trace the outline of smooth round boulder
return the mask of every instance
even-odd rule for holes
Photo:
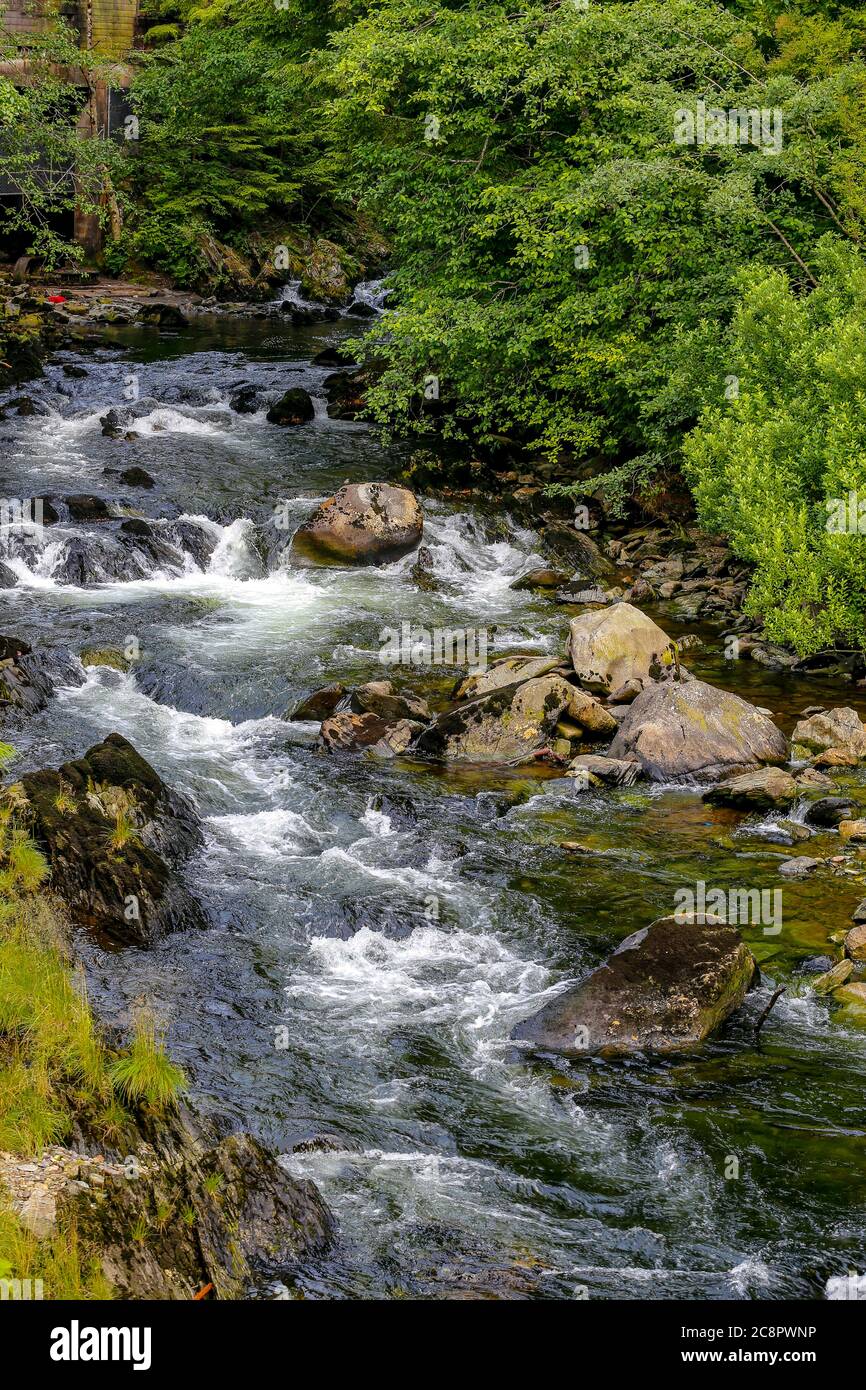
[[[317,508],[310,518],[298,528],[291,541],[291,556],[296,563],[346,565],[376,564],[398,558],[419,546],[423,531],[423,513],[417,499],[409,489],[379,482],[360,484],[346,484]]]
[[[281,426],[297,426],[308,422],[314,418],[315,410],[312,399],[308,392],[296,386],[286,391],[267,413],[266,418],[269,423]]]

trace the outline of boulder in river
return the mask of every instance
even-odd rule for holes
[[[575,692],[574,687],[559,675],[551,674],[521,683],[503,686],[483,696],[470,700],[434,719],[420,735],[413,750],[421,756],[439,759],[516,764],[529,760],[546,747],[555,735],[556,725],[566,712]]]
[[[409,489],[380,482],[360,484],[346,484],[317,508],[311,517],[298,528],[291,541],[291,556],[296,563],[373,564],[395,559],[414,549],[420,542],[423,529],[423,514],[417,499]]]
[[[858,758],[866,757],[866,728],[853,708],[847,707],[837,707],[813,715],[798,722],[792,733],[792,743],[796,751],[803,750],[808,754],[839,748],[848,750]]]
[[[777,767],[765,767],[755,771],[742,774],[719,783],[703,794],[703,800],[717,806],[754,811],[780,809],[791,804],[798,796],[797,784],[790,774]]]
[[[807,808],[805,815],[806,825],[823,828],[838,828],[841,821],[849,818],[855,804],[851,799],[841,796],[827,796],[818,799]]]
[[[321,722],[335,712],[338,706],[348,695],[348,688],[341,683],[336,682],[315,691],[296,706],[290,715],[284,716],[294,721],[312,721]]]
[[[207,925],[202,908],[178,877],[177,868],[203,841],[198,820],[188,801],[170,789],[126,739],[114,732],[78,759],[57,768],[28,773],[2,793],[6,804],[48,857],[51,871],[50,887],[66,904],[75,921],[126,945],[149,946],[172,930]]]
[[[595,1053],[618,1057],[641,1051],[672,1053],[698,1045],[717,1029],[743,1001],[756,972],[756,962],[735,926],[703,914],[667,916],[625,938],[609,960],[580,984],[564,992],[512,1031],[512,1038],[528,1042],[534,1050],[577,1058]]]
[[[350,709],[357,714],[371,713],[391,722],[410,720],[417,722],[424,722],[430,718],[430,710],[425,700],[410,693],[398,693],[389,680],[372,681],[357,687],[352,691],[350,699]]]
[[[630,786],[643,776],[643,768],[637,761],[614,758],[597,754],[583,754],[576,757],[570,762],[566,776],[592,783],[594,779],[606,785],[619,786]]]
[[[561,664],[559,658],[542,656],[527,657],[515,656],[498,661],[487,670],[461,677],[454,688],[452,698],[458,700],[470,699],[485,695],[506,685],[512,685],[545,675],[560,668]]]
[[[137,322],[161,328],[182,328],[188,326],[188,318],[174,305],[161,302],[142,305],[138,310],[136,317]]]
[[[631,704],[609,750],[612,757],[638,760],[651,780],[664,781],[687,777],[712,780],[762,764],[785,762],[788,742],[771,720],[754,706],[739,697],[698,680],[683,682],[669,681],[651,685]]]
[[[845,938],[844,948],[846,956],[855,961],[861,962],[866,961],[866,924],[860,923],[849,930]]]
[[[535,568],[516,579],[511,583],[510,588],[516,591],[543,589],[557,589],[569,582],[571,578],[570,572],[554,568],[545,567],[541,568]]]
[[[315,411],[312,399],[307,391],[299,387],[288,389],[279,400],[268,410],[266,418],[270,423],[282,426],[297,426],[308,422],[314,418]]]
[[[593,691],[608,694],[632,680],[648,681],[669,669],[674,661],[674,645],[662,629],[640,610],[627,603],[621,602],[604,609],[586,612],[572,620],[570,626],[570,655],[575,672],[583,685]]]
[[[393,722],[373,713],[358,714],[348,710],[335,714],[325,719],[321,725],[320,736],[321,744],[328,752],[343,751],[357,751],[374,746],[387,735],[393,726]]]

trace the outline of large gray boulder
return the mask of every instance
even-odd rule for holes
[[[423,512],[414,494],[408,489],[380,482],[345,485],[318,507],[309,519],[300,526],[291,540],[292,561],[302,564],[376,564],[397,558],[415,548],[420,542],[423,530]]]
[[[623,601],[604,609],[591,610],[573,619],[570,625],[570,656],[575,671],[582,684],[592,691],[609,694],[632,680],[644,682],[661,674],[672,666],[674,659],[674,646],[663,630],[640,610]]]
[[[756,971],[755,961],[736,928],[716,918],[666,916],[625,939],[607,962],[580,984],[569,989],[513,1030],[511,1037],[529,1043],[533,1050],[577,1058],[592,1054],[622,1056],[641,1051],[672,1053],[697,1045],[715,1031],[743,1001]]]
[[[698,680],[682,682],[668,681],[649,686],[632,703],[609,749],[611,757],[638,760],[651,780],[662,781],[685,777],[712,780],[760,765],[784,763],[787,755],[787,740],[770,719],[755,707],[739,697]]]

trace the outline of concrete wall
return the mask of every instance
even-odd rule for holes
[[[138,0],[8,0],[7,10],[0,15],[0,28],[12,34],[37,33],[49,28],[58,14],[63,14],[78,31],[82,47],[93,51],[100,56],[116,59],[122,57],[133,47],[138,17]]]

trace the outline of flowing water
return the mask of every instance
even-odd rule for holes
[[[22,768],[56,764],[118,730],[199,807],[207,843],[187,872],[212,917],[210,930],[176,934],[151,951],[113,950],[83,941],[91,995],[102,1017],[122,1031],[140,1000],[151,999],[201,1106],[227,1126],[244,1126],[278,1148],[292,1173],[315,1179],[339,1220],[338,1242],[324,1261],[284,1271],[258,1295],[681,1298],[820,1298],[828,1277],[866,1268],[866,1033],[815,996],[797,963],[824,950],[865,892],[858,876],[828,875],[785,884],[783,932],[743,929],[762,962],[763,980],[724,1034],[692,1057],[554,1066],[528,1060],[508,1042],[511,1027],[605,957],[623,936],[670,910],[681,885],[778,887],[778,864],[793,853],[833,854],[839,838],[820,834],[805,849],[785,847],[778,825],[709,811],[687,787],[589,793],[542,770],[459,770],[320,754],[312,745],[315,728],[282,718],[308,692],[329,681],[381,678],[382,629],[403,623],[495,629],[495,650],[563,651],[568,615],[549,600],[509,589],[513,578],[541,559],[536,538],[504,517],[426,501],[426,536],[439,588],[421,593],[410,574],[414,558],[363,571],[291,569],[283,550],[292,527],[341,482],[393,476],[402,462],[361,425],[328,420],[313,353],[353,331],[346,321],[296,330],[254,320],[204,318],[178,335],[115,329],[50,365],[45,379],[24,389],[45,413],[1,423],[4,495],[96,493],[139,507],[164,545],[154,559],[120,544],[117,523],[60,523],[11,553],[20,584],[0,594],[0,631],[80,649],[138,642],[142,656],[129,674],[97,666],[16,736]],[[809,703],[852,703],[849,690],[723,660],[715,636],[690,666],[773,710],[785,726]],[[272,395],[301,384],[318,400],[316,420],[292,431],[228,409],[230,394],[246,382]],[[104,439],[99,414],[137,399],[134,440]],[[435,702],[449,691],[453,670],[396,674]],[[151,491],[134,490],[103,470],[144,466],[157,482]],[[788,987],[756,1042],[753,1027],[777,982]],[[89,555],[90,576],[75,584],[71,553]],[[570,858],[558,846],[574,838],[600,853]],[[329,1134],[330,1149],[295,1148]]]

